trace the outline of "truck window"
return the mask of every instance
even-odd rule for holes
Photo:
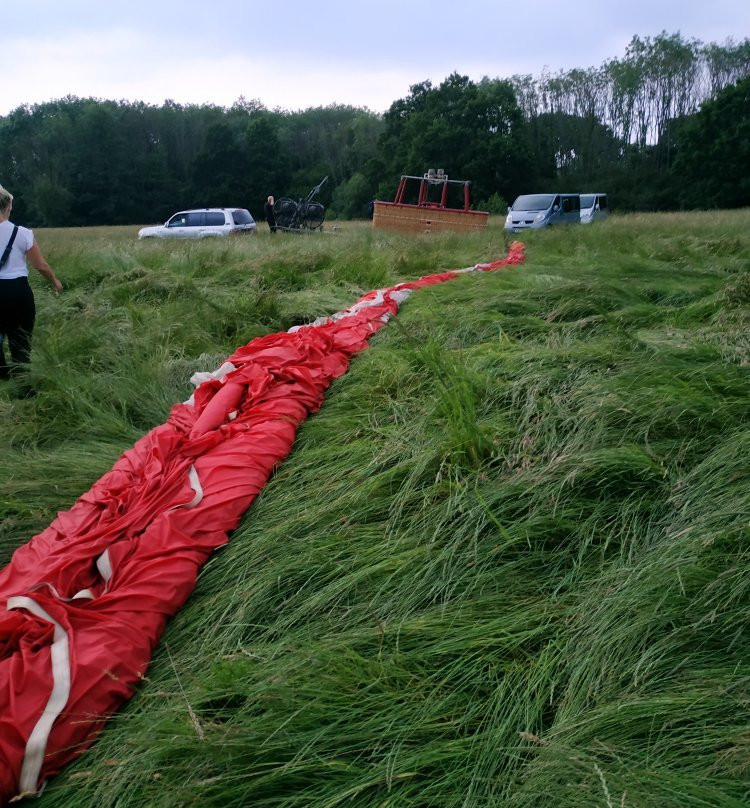
[[[220,226],[225,224],[225,217],[223,212],[217,211],[209,211],[205,213],[205,224],[208,226]]]

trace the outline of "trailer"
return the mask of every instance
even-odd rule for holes
[[[402,175],[393,202],[374,200],[373,227],[411,233],[427,233],[439,231],[479,232],[488,225],[489,212],[470,209],[470,181],[450,179],[443,169],[430,169],[422,176]],[[455,206],[456,190],[463,203],[462,207]]]
[[[311,190],[305,199],[300,198],[296,200],[286,197],[281,198],[275,202],[273,210],[276,223],[276,229],[285,232],[298,233],[320,231],[324,228],[325,208],[321,203],[313,200],[329,177],[325,176],[322,181]]]

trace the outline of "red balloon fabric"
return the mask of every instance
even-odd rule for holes
[[[43,782],[89,746],[108,717],[132,695],[145,675],[151,655],[168,619],[178,611],[193,590],[199,570],[214,550],[223,545],[274,469],[291,451],[297,427],[321,406],[327,386],[346,371],[351,357],[365,348],[370,337],[385,324],[412,290],[454,279],[463,272],[493,270],[524,261],[524,245],[516,241],[502,261],[433,275],[367,294],[348,310],[303,326],[254,340],[237,350],[218,371],[195,375],[196,390],[189,401],[173,406],[167,421],[138,440],[93,487],[46,529],[17,550],[0,576],[0,806],[17,796],[37,793]]]

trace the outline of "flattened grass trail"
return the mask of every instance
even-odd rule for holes
[[[296,448],[255,503],[225,549],[208,562],[191,601],[169,627],[141,690],[76,764],[48,784],[39,808],[186,806],[302,808],[593,808],[745,808],[750,802],[750,307],[750,210],[727,213],[614,216],[602,224],[528,234],[526,265],[491,274],[471,275],[415,294],[329,391],[325,406],[299,430]],[[17,400],[11,385],[0,387],[0,554],[2,560],[84,492],[137,437],[164,420],[171,404],[188,397],[191,372],[214,368],[241,343],[346,307],[370,289],[500,257],[505,251],[499,220],[483,234],[407,238],[373,231],[364,223],[310,238],[258,237],[196,244],[135,242],[135,229],[40,231],[36,234],[67,289],[56,299],[37,286],[39,316],[31,375],[37,397]]]

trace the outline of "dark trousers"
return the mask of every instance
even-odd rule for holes
[[[5,280],[0,280],[0,335],[4,335],[9,347],[11,360],[13,365],[30,363],[31,339],[35,321],[35,304],[32,290],[26,277]],[[3,345],[0,341],[0,378],[6,378],[10,375],[11,367],[6,361]]]

